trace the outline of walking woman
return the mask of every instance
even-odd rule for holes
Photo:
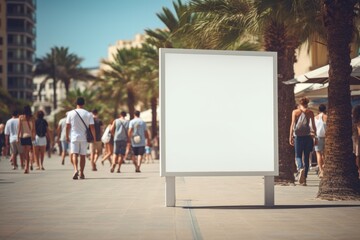
[[[35,123],[30,106],[26,105],[24,108],[23,113],[19,118],[18,139],[20,140],[20,144],[22,145],[25,163],[25,169],[24,173],[26,174],[29,173],[30,158],[30,154],[33,154],[32,147],[32,143],[35,139]],[[33,160],[33,155],[32,158]]]
[[[37,118],[35,122],[35,127],[36,133],[34,150],[35,154],[35,158],[37,165],[37,170],[45,170],[44,167],[44,159],[46,148],[47,143],[47,139],[51,139],[49,137],[48,124],[46,120],[44,118],[44,112],[40,110],[37,113]]]
[[[318,142],[315,148],[317,159],[318,166],[319,170],[319,175],[318,175],[321,179],[323,176],[323,172],[325,156],[324,155],[325,142],[326,122],[327,120],[326,107],[324,104],[320,104],[319,109],[319,113],[315,118],[315,123],[317,131],[316,133]]]
[[[109,160],[110,164],[111,167],[112,165],[112,156],[114,148],[114,136],[111,134],[111,137],[109,142],[105,143],[105,151],[102,158],[101,162],[102,166],[106,160]],[[112,123],[109,123],[107,127],[110,130],[112,125]],[[107,131],[106,128],[105,131]],[[111,132],[111,131],[108,132],[112,133]]]
[[[314,142],[312,137],[310,133],[310,120],[315,134],[317,132],[314,120],[314,113],[308,109],[308,105],[309,101],[306,97],[300,99],[299,105],[298,109],[293,110],[292,115],[292,119],[290,128],[290,132],[289,141],[290,145],[295,146],[295,155],[298,173],[297,174],[299,183],[306,186],[306,179],[308,174],[309,166],[309,155],[313,148]],[[315,136],[315,145],[317,144],[316,135]]]

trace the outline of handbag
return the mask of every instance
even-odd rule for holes
[[[133,139],[134,143],[138,144],[139,143],[141,142],[141,136],[137,135],[136,135],[132,137],[134,138]]]
[[[111,136],[109,127],[107,127],[104,132],[101,138],[101,141],[105,144],[110,142]]]
[[[86,125],[79,113],[75,110],[74,110],[80,118],[84,125],[86,129],[86,136],[87,142],[94,142],[94,138],[89,127]]]

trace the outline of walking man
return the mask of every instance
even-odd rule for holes
[[[119,118],[114,120],[111,127],[111,132],[114,137],[114,152],[112,166],[110,172],[114,172],[115,167],[118,162],[118,167],[117,172],[120,173],[120,168],[126,154],[128,142],[128,137],[129,121],[125,119],[126,115],[126,111],[122,111]]]
[[[66,120],[67,112],[66,115],[64,118],[60,119],[58,124],[57,131],[58,140],[61,145],[62,152],[61,153],[61,157],[62,161],[61,164],[64,165],[65,163],[65,158],[68,151],[69,145],[66,138]],[[70,162],[72,162],[71,160],[71,156],[70,158]]]
[[[69,111],[67,117],[66,122],[67,126],[66,131],[66,138],[69,143],[70,141],[70,154],[74,168],[74,172],[73,179],[75,180],[79,178],[84,179],[85,178],[84,171],[88,144],[86,136],[86,130],[89,126],[94,139],[96,139],[94,124],[94,120],[92,114],[84,109],[83,108],[85,104],[85,99],[82,97],[78,97],[76,103],[77,105],[75,110]],[[78,157],[80,154],[80,172],[78,166]]]
[[[150,140],[149,135],[147,131],[146,123],[140,118],[140,113],[139,111],[135,111],[134,115],[134,119],[130,121],[128,134],[130,141],[131,139],[131,144],[133,152],[134,155],[133,160],[135,167],[135,172],[141,172],[140,168],[142,161],[143,156],[145,152],[145,147],[146,143],[149,147],[150,145]]]
[[[12,115],[12,118],[7,121],[5,127],[5,134],[6,138],[5,140],[6,146],[7,148],[10,144],[11,154],[11,160],[13,165],[13,169],[15,170],[18,168],[17,159],[17,155],[19,154],[20,155],[21,167],[23,170],[24,166],[24,161],[22,155],[22,148],[19,142],[18,141],[18,126],[19,122],[18,117],[18,111],[14,111]]]

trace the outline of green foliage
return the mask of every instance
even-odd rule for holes
[[[0,123],[4,123],[9,119],[11,118],[12,112],[17,109],[20,113],[25,105],[30,105],[30,103],[24,100],[20,99],[16,99],[11,96],[4,88],[0,87]]]

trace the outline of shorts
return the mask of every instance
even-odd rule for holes
[[[20,138],[20,142],[22,146],[32,146],[32,142],[31,137],[26,137],[24,138]]]
[[[145,146],[145,153],[147,154],[151,154],[151,147],[147,146]]]
[[[317,137],[317,145],[314,146],[315,151],[318,152],[323,152],[325,148],[325,137]]]
[[[67,152],[69,148],[69,143],[66,141],[61,141],[61,143],[62,151]]]
[[[35,138],[35,144],[33,145],[38,146],[46,146],[47,142],[45,135],[44,137],[39,137],[37,134]]]
[[[118,155],[122,155],[124,156],[126,152],[127,142],[128,141],[120,140],[119,141],[115,141],[114,144],[114,154]]]
[[[94,152],[101,153],[102,151],[102,142],[100,141],[95,141],[97,142],[92,142],[89,144],[90,152],[91,153],[96,153]]]
[[[70,142],[70,153],[78,154],[81,155],[85,155],[87,154],[88,142],[84,141],[76,141],[74,142]]]
[[[135,156],[142,155],[145,153],[145,146],[141,146],[139,147],[132,147],[133,152]]]
[[[10,145],[11,153],[16,155],[17,154],[22,154],[23,150],[22,152],[22,148],[20,144],[21,143],[14,141],[16,142],[11,142]]]

